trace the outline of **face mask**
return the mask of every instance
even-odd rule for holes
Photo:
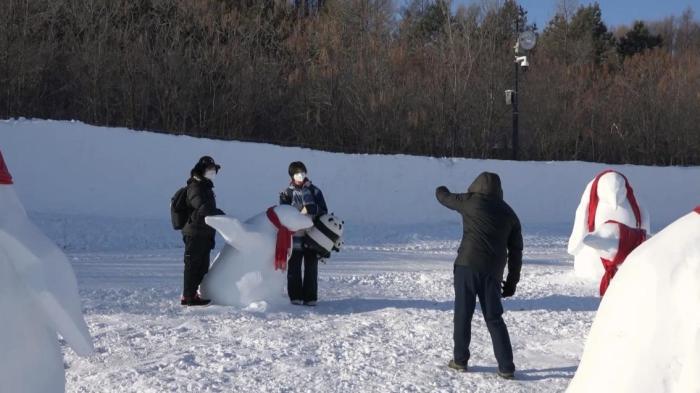
[[[297,183],[302,183],[306,177],[306,173],[300,172],[299,173],[295,173],[293,176],[293,180]]]
[[[204,177],[212,181],[213,181],[216,175],[216,171],[214,170],[207,170],[204,175]]]

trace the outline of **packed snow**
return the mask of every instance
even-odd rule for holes
[[[275,254],[277,238],[277,229],[263,212],[242,223],[234,218],[226,216],[214,216],[205,218],[206,222],[220,233],[227,243],[216,257],[202,284],[202,294],[204,298],[210,299],[216,304],[225,305],[248,306],[255,302],[255,306],[265,308],[269,302],[279,302],[284,299],[279,295],[286,281],[286,273],[275,266]],[[294,233],[314,226],[311,218],[302,214],[293,206],[277,206],[274,210],[282,225]]]
[[[72,267],[63,252],[30,222],[22,204],[17,197],[11,178],[0,151],[0,312],[2,319],[0,330],[0,381],[3,391],[30,393],[56,393],[64,391],[65,383],[63,360],[58,340],[58,332],[69,346],[79,355],[86,356],[93,352],[92,339],[82,315],[77,283]]]
[[[0,147],[14,172],[16,188],[32,219],[67,252],[78,281],[85,319],[93,337],[96,353],[85,359],[64,347],[67,392],[454,392],[564,392],[576,372],[590,328],[599,305],[598,288],[575,274],[573,260],[566,249],[581,191],[596,174],[609,167],[625,174],[659,229],[695,207],[700,191],[700,168],[620,166],[575,162],[548,163],[337,154],[259,144],[216,141],[90,126],[76,122],[9,120],[0,122]],[[184,183],[193,163],[204,154],[212,155],[223,167],[216,182],[217,203],[230,216],[242,221],[277,203],[277,193],[289,183],[286,168],[291,160],[305,161],[311,179],[323,189],[330,209],[345,220],[346,247],[320,267],[318,307],[291,306],[282,292],[277,301],[240,306],[183,307],[178,304],[182,283],[182,241],[179,233],[170,229],[168,214],[170,196]],[[453,265],[462,224],[434,200],[435,187],[443,184],[455,190],[464,189],[482,171],[497,172],[503,181],[504,198],[520,216],[525,234],[524,266],[516,295],[503,301],[517,369],[514,382],[498,378],[489,335],[477,307],[472,337],[470,373],[458,373],[445,367],[452,354]],[[614,291],[626,262],[608,291]],[[217,253],[227,242],[219,239]]]
[[[576,210],[574,222],[568,245],[568,253],[574,256],[574,268],[577,275],[593,282],[598,282],[605,273],[598,250],[586,244],[584,240],[588,234],[609,221],[615,221],[633,228],[643,228],[647,233],[651,233],[650,214],[643,203],[634,195],[633,187],[622,174],[615,172],[601,173],[587,184],[581,197],[579,205]],[[598,203],[593,219],[593,227],[589,228],[589,209],[591,198],[592,187],[596,183]],[[638,209],[639,217],[635,214],[633,205]]]
[[[91,126],[76,122],[33,120],[0,120],[0,146],[15,175],[17,192],[32,216],[51,237],[67,249],[119,251],[180,247],[182,242],[171,229],[168,216],[170,198],[177,189],[184,185],[191,169],[199,157],[210,154],[222,167],[216,182],[217,206],[233,217],[244,220],[277,203],[279,193],[288,183],[287,166],[291,161],[302,160],[308,168],[310,179],[322,189],[330,210],[346,221],[346,244],[376,244],[413,241],[413,234],[439,240],[460,231],[458,217],[434,202],[435,186],[444,185],[455,192],[466,189],[476,176],[483,171],[498,173],[502,181],[505,199],[519,215],[526,232],[562,233],[570,229],[583,188],[595,175],[610,167],[626,175],[645,208],[652,213],[655,227],[662,228],[684,214],[686,207],[696,205],[700,189],[700,168],[621,166],[579,162],[519,162],[452,158],[442,159],[398,155],[394,156],[339,154],[253,143],[229,142]]]
[[[633,251],[621,267],[603,299],[589,335],[581,363],[568,393],[607,391],[625,393],[648,392],[691,393],[700,392],[700,306],[700,213],[692,212],[673,223]]]

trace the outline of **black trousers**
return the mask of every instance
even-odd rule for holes
[[[213,244],[213,239],[208,237],[184,236],[182,241],[185,243],[184,264],[183,297],[194,297],[201,282],[209,269],[210,259],[210,254]]]
[[[464,266],[454,266],[455,305],[454,316],[454,360],[460,364],[467,364],[470,357],[469,347],[471,336],[471,322],[476,305],[476,301],[478,297],[486,324],[491,337],[494,353],[498,363],[499,370],[503,372],[515,372],[511,342],[506,325],[502,317],[503,311],[501,300],[501,282],[485,273],[475,272]]]
[[[318,256],[316,252],[307,249],[301,250],[293,250],[292,254],[288,262],[288,272],[287,276],[288,284],[288,293],[290,300],[300,300],[306,302],[317,300],[318,278]],[[302,260],[304,267],[304,273],[302,279]]]

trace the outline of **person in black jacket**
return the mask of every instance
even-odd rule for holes
[[[503,193],[499,176],[493,173],[483,172],[477,177],[466,193],[454,194],[443,186],[436,189],[436,197],[441,204],[460,213],[463,220],[463,236],[454,265],[455,310],[454,317],[454,355],[448,366],[465,372],[470,355],[471,321],[478,297],[491,338],[498,365],[498,375],[508,379],[513,378],[515,369],[510,339],[506,325],[502,317],[503,311],[500,297],[508,297],[513,295],[520,277],[523,243],[519,219],[512,209],[503,199]],[[502,283],[506,263],[508,267],[507,279]]]
[[[215,245],[215,230],[205,223],[205,216],[224,214],[216,205],[213,180],[221,167],[209,156],[202,156],[191,171],[191,176],[187,183],[187,204],[191,211],[188,221],[182,230],[183,238],[185,244],[183,293],[180,304],[189,306],[209,304],[210,300],[201,298],[197,291],[199,286],[209,269],[210,253]]]
[[[299,305],[315,306],[317,302],[318,274],[318,253],[304,245],[304,233],[295,235],[293,251],[288,263],[288,294],[292,304]],[[292,205],[302,213],[309,215],[313,220],[327,213],[327,209],[324,197],[320,189],[313,185],[307,177],[307,171],[305,166],[302,162],[296,161],[289,164],[288,173],[291,178],[290,186],[280,193],[280,204]],[[302,280],[302,261],[304,266],[304,274]]]

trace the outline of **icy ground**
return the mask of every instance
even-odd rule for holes
[[[94,337],[97,354],[89,358],[80,358],[64,347],[68,392],[454,392],[564,392],[578,365],[585,338],[599,303],[594,285],[585,285],[573,276],[573,262],[565,252],[567,236],[562,236],[527,235],[522,279],[515,297],[504,301],[506,319],[513,343],[518,380],[508,382],[497,377],[490,340],[479,310],[475,314],[471,349],[470,372],[462,375],[445,367],[452,352],[452,263],[458,243],[454,241],[419,241],[406,245],[349,247],[320,267],[319,304],[316,308],[287,305],[261,310],[214,306],[203,308],[183,308],[178,304],[182,265],[180,251],[75,254],[69,255],[77,274],[87,322]]]

